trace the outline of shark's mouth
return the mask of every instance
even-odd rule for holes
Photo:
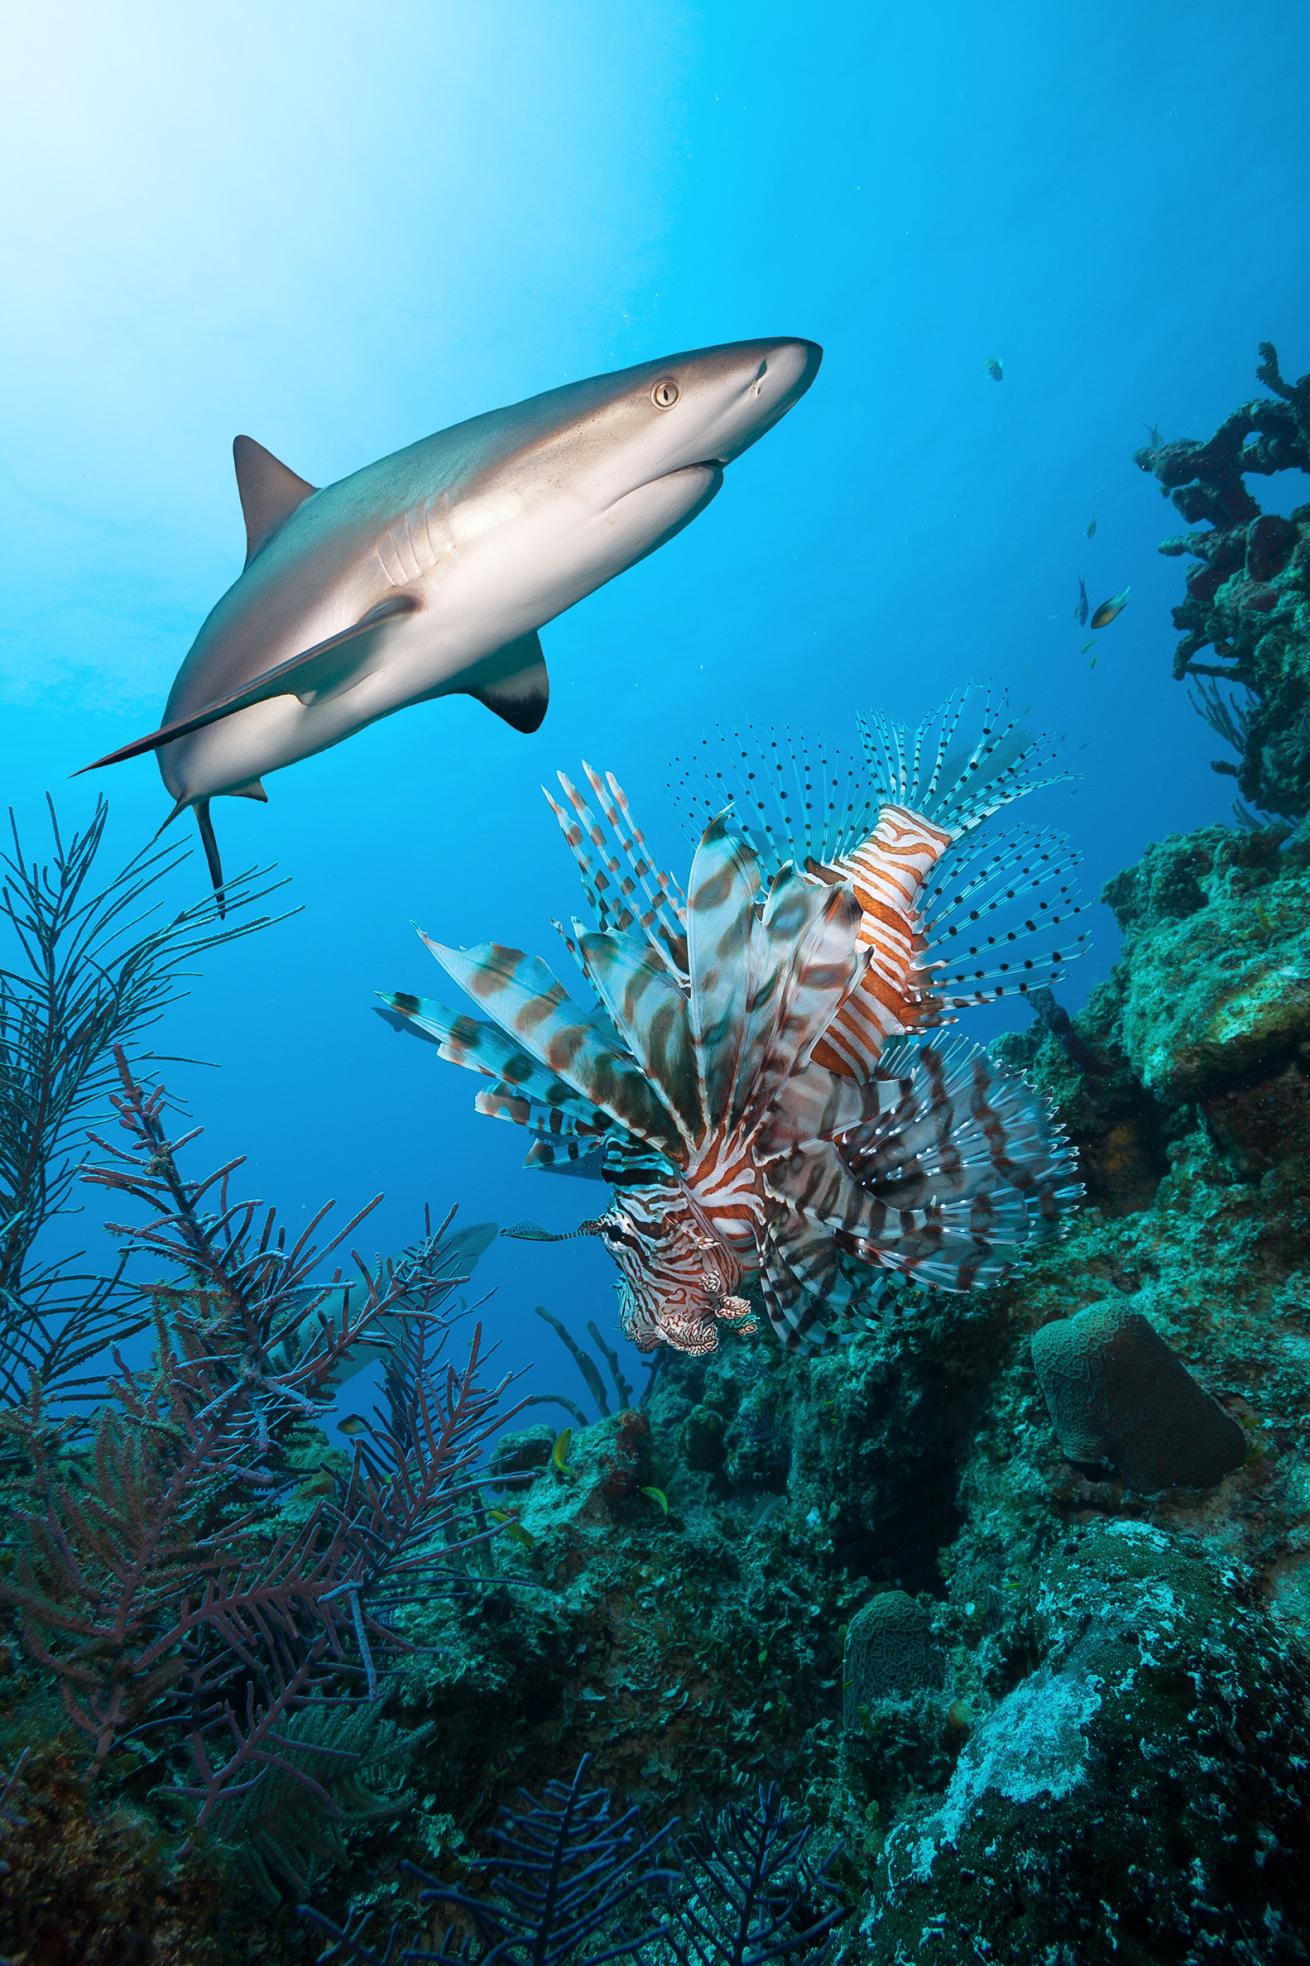
[[[726,461],[719,459],[706,459],[693,462],[675,469],[649,482],[658,483],[672,483],[689,478],[697,478],[721,480],[726,467]]]
[[[641,513],[649,513],[653,518],[662,515],[666,520],[680,525],[693,516],[717,493],[724,476],[724,466],[718,462],[706,460],[689,463],[653,477],[620,496],[608,509],[609,517],[621,516],[630,519]]]

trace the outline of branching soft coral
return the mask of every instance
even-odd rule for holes
[[[837,1852],[815,1859],[809,1853],[811,1830],[795,1825],[776,1785],[760,1787],[755,1806],[733,1805],[685,1839],[682,1849],[683,1888],[670,1941],[680,1966],[776,1966],[785,1959],[803,1959],[807,1966],[821,1966],[836,1953],[835,1929],[848,1913],[828,1872]]]
[[[313,1240],[333,1205],[320,1208],[293,1243],[280,1228],[276,1210],[233,1197],[231,1179],[244,1163],[236,1158],[195,1183],[179,1172],[177,1155],[199,1136],[197,1129],[170,1140],[165,1123],[165,1095],[136,1083],[119,1051],[120,1091],[111,1099],[129,1143],[121,1147],[93,1134],[106,1159],[85,1171],[87,1181],[128,1196],[148,1210],[149,1220],[138,1226],[112,1222],[106,1226],[122,1241],[125,1256],[162,1259],[186,1280],[149,1286],[160,1347],[197,1416],[220,1414],[225,1448],[242,1480],[269,1487],[279,1478],[273,1459],[292,1428],[327,1411],[333,1375],[407,1291],[409,1272],[439,1251],[440,1232],[399,1277],[391,1265],[371,1272],[357,1259],[363,1289],[342,1289],[340,1270],[316,1288],[311,1281],[378,1204],[379,1196],[359,1210],[320,1247]],[[432,1290],[445,1293],[459,1277],[431,1278]]]
[[[493,1894],[483,1898],[423,1877],[422,1903],[461,1909],[473,1918],[487,1946],[485,1960],[525,1960],[536,1966],[601,1966],[604,1961],[642,1958],[643,1949],[664,1930],[664,1921],[654,1909],[675,1881],[675,1873],[657,1860],[674,1831],[671,1822],[648,1836],[642,1834],[635,1805],[618,1811],[607,1789],[584,1786],[590,1759],[584,1755],[570,1782],[549,1781],[539,1799],[523,1792],[516,1807],[503,1807],[490,1834],[497,1854],[472,1862],[471,1870],[486,1877]]]
[[[57,1691],[66,1722],[87,1741],[87,1775],[147,1782],[185,1807],[192,1844],[245,1809],[255,1786],[275,1780],[332,1815],[325,1765],[357,1751],[340,1739],[306,1733],[307,1719],[381,1691],[379,1659],[405,1647],[393,1610],[422,1581],[458,1582],[461,1553],[491,1534],[477,1505],[483,1448],[502,1419],[506,1380],[486,1384],[480,1326],[458,1365],[447,1358],[457,1324],[447,1300],[460,1278],[446,1261],[442,1231],[430,1232],[400,1263],[356,1264],[358,1283],[314,1279],[368,1213],[363,1209],[320,1248],[312,1243],[326,1210],[290,1241],[273,1212],[234,1197],[236,1162],[193,1182],[178,1158],[195,1136],[171,1137],[163,1092],[141,1085],[119,1052],[116,1106],[128,1143],[111,1148],[89,1178],[145,1207],[144,1225],[119,1224],[127,1276],[144,1261],[169,1273],[140,1285],[157,1338],[148,1366],[118,1366],[90,1432],[50,1413],[38,1382],[7,1428],[29,1461],[25,1495],[9,1524],[12,1558],[0,1578],[0,1606],[9,1609],[28,1659]],[[389,1345],[382,1408],[343,1468],[315,1423],[330,1406],[333,1377],[363,1342]],[[316,1496],[307,1513],[286,1517],[281,1505],[317,1453]]]
[[[220,921],[213,895],[170,915],[157,915],[164,884],[186,851],[146,849],[106,878],[100,867],[108,810],[101,801],[86,829],[65,838],[51,806],[52,848],[48,860],[29,857],[11,815],[12,846],[0,861],[0,1063],[0,1404],[16,1402],[36,1377],[50,1394],[79,1388],[77,1382],[110,1340],[123,1338],[135,1314],[114,1281],[76,1275],[72,1264],[43,1262],[36,1249],[43,1230],[69,1206],[83,1133],[115,1082],[114,1045],[125,1046],[142,1060],[141,1040],[179,995],[189,967],[204,952],[266,925],[254,910],[270,890],[249,876],[229,884],[229,922]]]
[[[319,1966],[605,1966],[605,1962],[663,1960],[683,1966],[781,1966],[785,1960],[823,1966],[837,1954],[837,1928],[849,1913],[828,1873],[837,1851],[816,1859],[810,1852],[811,1830],[795,1823],[776,1786],[760,1787],[754,1804],[736,1804],[678,1836],[673,1821],[646,1836],[635,1807],[619,1808],[605,1788],[585,1786],[590,1757],[584,1755],[571,1781],[550,1781],[539,1798],[523,1792],[515,1807],[502,1806],[490,1835],[496,1854],[470,1861],[467,1886],[444,1884],[407,1865],[422,1887],[419,1904],[474,1921],[478,1940],[445,1935],[431,1948],[403,1938],[398,1920],[383,1941],[371,1938],[367,1915],[340,1925],[314,1907],[302,1906],[302,1914],[330,1939]]]

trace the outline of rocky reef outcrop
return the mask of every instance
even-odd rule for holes
[[[1274,345],[1263,343],[1256,374],[1268,392],[1233,411],[1208,440],[1153,440],[1135,454],[1138,465],[1157,479],[1163,491],[1192,530],[1164,541],[1161,553],[1195,560],[1186,577],[1187,596],[1174,610],[1174,624],[1183,632],[1174,656],[1174,676],[1198,679],[1193,701],[1236,757],[1217,760],[1215,768],[1236,778],[1241,800],[1260,811],[1299,819],[1310,812],[1310,503],[1285,514],[1263,510],[1247,480],[1310,470],[1310,373],[1291,383],[1283,377]]]

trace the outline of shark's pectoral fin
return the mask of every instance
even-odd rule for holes
[[[164,726],[81,769],[86,772],[141,755],[208,726],[239,711],[281,695],[295,694],[307,703],[357,679],[367,666],[368,651],[359,638],[415,611],[420,604],[408,594],[397,593],[345,629],[253,678],[245,687],[191,715]]]
[[[503,647],[477,665],[465,687],[466,691],[520,732],[531,733],[539,728],[545,716],[549,700],[549,680],[538,635],[534,631]]]
[[[293,472],[264,447],[248,436],[238,435],[234,440],[233,451],[239,496],[247,533],[247,566],[263,546],[288,518],[317,488]]]

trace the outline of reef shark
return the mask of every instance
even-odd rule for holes
[[[237,436],[233,454],[248,542],[244,570],[207,617],[172,686],[160,728],[85,767],[88,771],[154,750],[176,815],[195,808],[212,880],[222,899],[223,876],[208,805],[220,794],[265,799],[264,775],[329,747],[397,709],[457,692],[474,695],[518,731],[533,732],[546,712],[549,684],[537,630],[670,539],[716,496],[726,467],[771,428],[810,386],[822,354],[809,340],[780,338],[733,343],[675,355],[565,386],[452,426],[324,488],[315,488],[248,436]]]

